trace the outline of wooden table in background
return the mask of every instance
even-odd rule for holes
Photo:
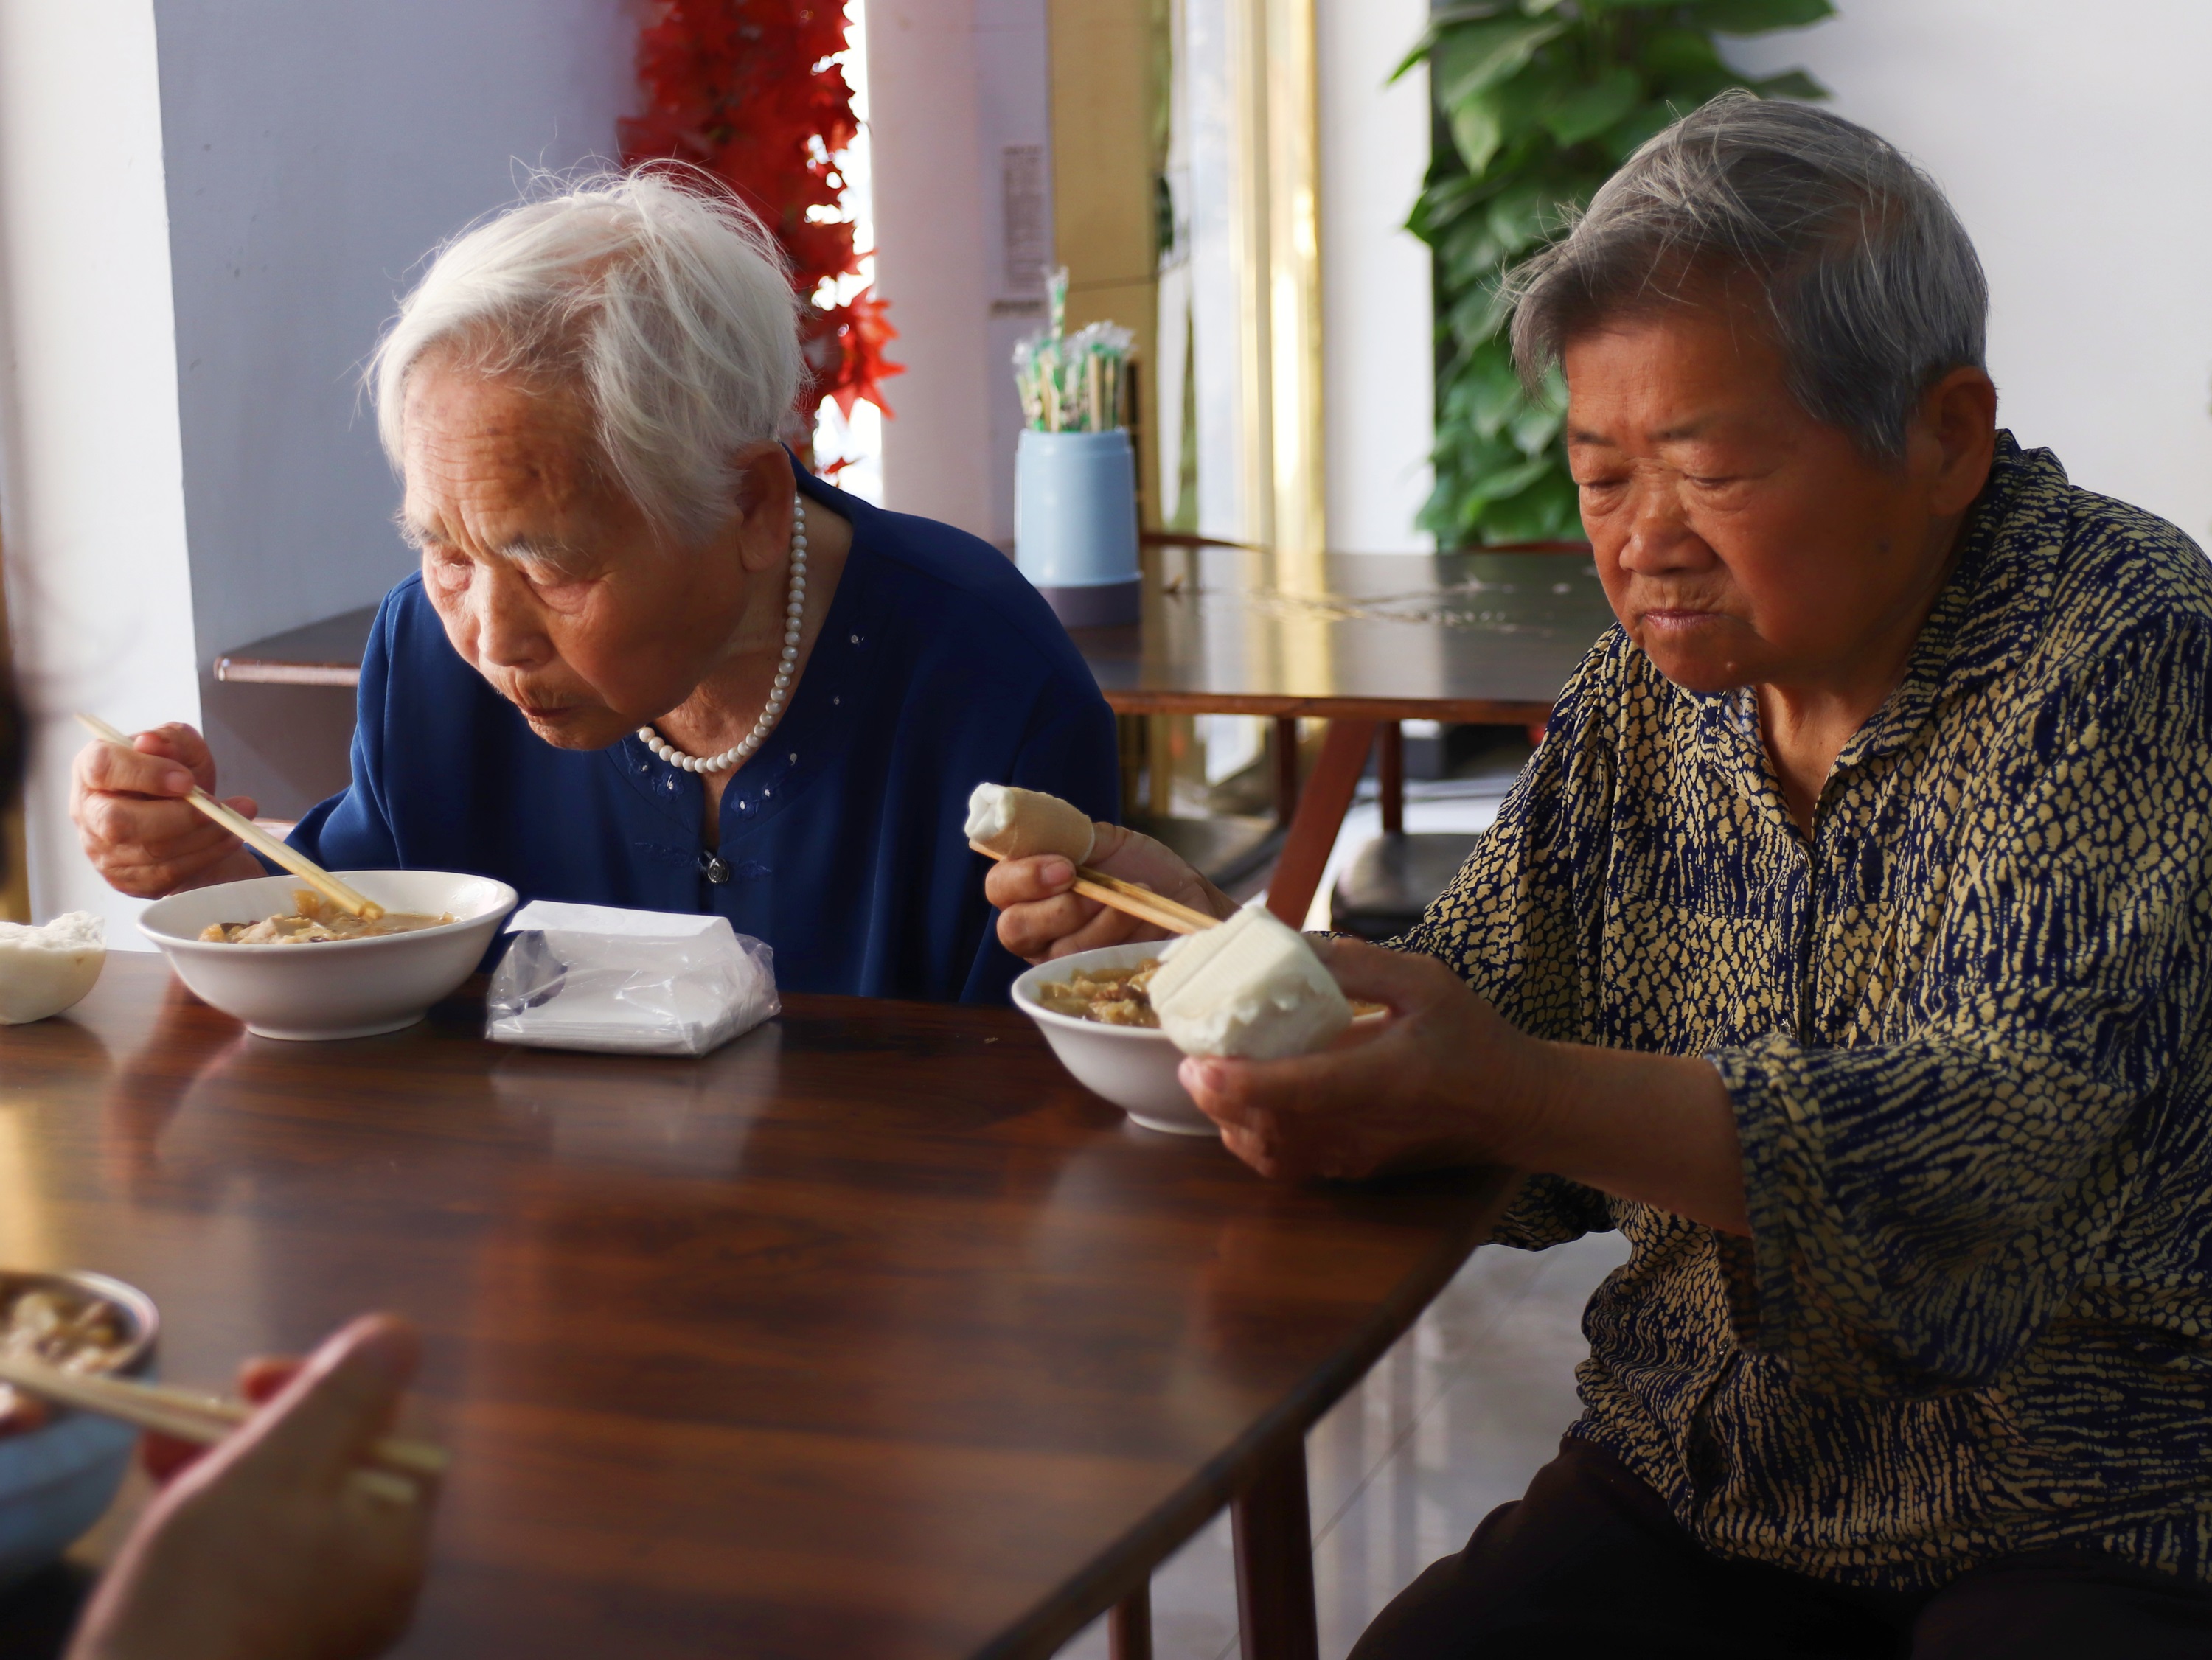
[[[1261,1182],[1212,1142],[1143,1132],[1071,1081],[1013,1011],[794,996],[783,1018],[698,1063],[507,1049],[480,1039],[481,1005],[458,999],[405,1033],[322,1045],[258,1040],[173,985],[158,958],[116,953],[94,994],[68,1018],[0,1030],[0,1234],[15,1267],[90,1267],[143,1287],[163,1312],[162,1372],[174,1382],[219,1385],[242,1354],[299,1349],[361,1309],[397,1308],[426,1332],[418,1424],[453,1449],[429,1587],[404,1656],[841,1660],[845,1657],[1042,1657],[1110,1607],[1121,1654],[1146,1653],[1148,1572],[1226,1503],[1235,1509],[1247,1657],[1312,1660],[1315,1633],[1303,1434],[1413,1321],[1495,1220],[1509,1179],[1483,1172],[1385,1187],[1293,1188]]]
[[[1521,550],[1428,555],[1330,554],[1313,558],[1153,537],[1146,550],[1142,621],[1132,627],[1077,630],[1074,636],[1109,702],[1121,715],[1243,714],[1276,720],[1277,802],[1288,829],[1267,894],[1268,907],[1294,927],[1302,925],[1379,731],[1383,742],[1379,779],[1385,831],[1401,828],[1403,719],[1540,727],[1584,653],[1614,621],[1585,547],[1545,543]],[[1294,724],[1301,718],[1328,722],[1311,776],[1298,779]]]
[[[1248,714],[1277,720],[1278,807],[1289,827],[1268,894],[1269,906],[1294,926],[1302,924],[1379,730],[1384,829],[1399,829],[1402,766],[1397,722],[1407,719],[1540,726],[1582,657],[1613,621],[1586,549],[1567,543],[1522,551],[1429,555],[1333,554],[1305,561],[1260,550],[1155,539],[1146,549],[1143,619],[1138,627],[1076,631],[1075,639],[1108,701],[1120,715]],[[224,654],[214,665],[219,681],[330,687],[356,685],[374,608],[326,620]],[[1315,768],[1302,784],[1296,767],[1295,722],[1301,717],[1330,723]]]

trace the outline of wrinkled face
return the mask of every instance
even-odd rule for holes
[[[426,358],[410,373],[404,404],[403,529],[421,551],[425,589],[456,651],[520,711],[538,736],[562,748],[602,748],[681,703],[726,652],[746,590],[738,559],[667,545],[629,499],[602,483],[585,461],[591,452],[587,418],[571,400]]]
[[[1565,349],[1570,459],[1601,579],[1622,627],[1671,681],[1706,693],[1753,683],[1804,688],[1850,682],[1855,664],[1900,626],[1914,626],[1939,580],[1955,522],[1937,511],[1926,445],[1912,448],[1903,463],[1881,464],[1863,457],[1844,433],[1810,418],[1789,393],[1780,353],[1742,313],[1719,306],[1678,307],[1578,336]]]

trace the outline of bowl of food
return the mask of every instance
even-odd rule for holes
[[[128,1469],[137,1432],[126,1425],[90,1415],[55,1409],[0,1384],[0,1588],[13,1583],[53,1562],[105,1512]],[[30,1358],[76,1372],[134,1376],[151,1371],[159,1319],[150,1300],[135,1288],[98,1274],[0,1271],[0,1354]]]
[[[1199,1110],[1176,1076],[1182,1054],[1159,1027],[1146,991],[1165,943],[1155,941],[1078,952],[1030,968],[1013,982],[1014,1003],[1037,1025],[1057,1057],[1077,1081],[1125,1111],[1133,1121],[1150,1129],[1172,1134],[1212,1136],[1218,1127]]]
[[[179,893],[148,906],[138,924],[192,992],[265,1038],[328,1040],[394,1032],[413,1023],[472,973],[518,895],[511,887],[489,878],[447,872],[384,870],[337,873],[386,914],[368,922],[349,916],[292,876],[272,876]]]
[[[1160,959],[1171,942],[1153,941],[1078,952],[1030,968],[1012,985],[1013,1002],[1037,1025],[1058,1058],[1079,1081],[1125,1111],[1137,1124],[1166,1133],[1200,1136],[1217,1135],[1219,1127],[1197,1107],[1176,1075],[1184,1053],[1163,1029],[1149,992]],[[1388,1015],[1381,1005],[1356,1002],[1348,1005],[1352,1027],[1364,1031]]]

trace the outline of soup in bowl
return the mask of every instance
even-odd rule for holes
[[[519,896],[511,887],[489,878],[448,872],[386,870],[333,873],[405,924],[397,931],[358,932],[302,900],[300,879],[283,875],[186,891],[153,903],[137,924],[192,992],[262,1036],[291,1040],[355,1038],[395,1031],[414,1023],[473,972]]]

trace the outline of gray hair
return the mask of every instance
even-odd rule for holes
[[[593,175],[507,209],[447,243],[405,300],[368,364],[382,446],[399,469],[405,386],[411,368],[431,348],[458,348],[471,369],[490,375],[520,374],[580,394],[594,426],[598,463],[660,530],[694,542],[708,537],[736,506],[732,457],[739,449],[776,439],[803,385],[796,299],[776,242],[747,208],[703,173],[658,165],[628,174]]]
[[[1714,277],[1747,273],[1761,289],[1795,398],[1812,417],[1844,431],[1870,457],[1897,459],[1922,394],[1947,372],[1984,366],[1988,299],[1984,271],[1970,239],[1936,183],[1893,145],[1858,125],[1817,108],[1734,92],[1719,96],[1646,142],[1601,188],[1559,238],[1514,273],[1506,296],[1516,303],[1511,337],[1516,367],[1532,389],[1558,361],[1569,339],[1613,318],[1686,301]]]

